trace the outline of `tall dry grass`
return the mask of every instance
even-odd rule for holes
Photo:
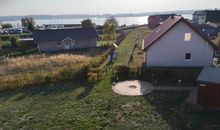
[[[10,58],[5,58],[0,60],[0,90],[13,89],[46,83],[57,82],[71,80],[71,81],[76,80],[87,80],[87,74],[90,68],[96,67],[100,66],[109,55],[109,51],[106,51],[102,49],[97,49],[99,50],[91,49],[93,50],[74,52],[76,53],[54,54],[38,54],[18,57]]]
[[[33,55],[25,56],[14,58],[6,58],[1,61],[0,62],[0,76],[4,76],[16,74],[21,73],[31,72],[47,70],[47,71],[51,71],[55,70],[59,67],[67,66],[68,65],[72,65],[88,61],[92,58],[90,57],[80,55],[66,54],[59,54],[57,55]]]

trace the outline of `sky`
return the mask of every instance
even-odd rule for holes
[[[24,15],[43,14],[59,15],[60,14],[106,14],[129,13],[134,13],[151,12],[170,11],[179,10],[202,9],[209,9],[220,8],[220,0],[0,0],[0,16]]]

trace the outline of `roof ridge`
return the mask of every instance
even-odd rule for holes
[[[146,37],[145,36],[144,42],[144,46],[143,51],[145,51],[146,50],[158,40],[162,37],[178,23],[180,22],[178,21],[182,21],[194,31],[199,35],[206,41],[215,49],[218,47],[212,42],[208,39],[206,38],[201,34],[187,21],[181,16],[172,16],[170,17],[166,20],[165,20],[163,24],[159,26],[155,29]],[[161,29],[158,31],[156,30]]]

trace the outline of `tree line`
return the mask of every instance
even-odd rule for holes
[[[103,29],[102,31],[104,35],[103,40],[109,41],[117,39],[116,38],[116,32],[118,25],[118,21],[113,17],[111,17],[106,19],[104,25],[103,24]],[[35,20],[31,17],[25,17],[21,19],[21,23],[22,27],[24,27],[31,32],[33,32],[35,30],[36,24]],[[81,22],[81,27],[84,28],[96,28],[95,22],[94,24],[91,19],[86,19],[82,21]],[[6,24],[1,24],[2,28],[5,29],[9,28],[13,28],[13,26],[9,23],[4,23]]]
[[[112,17],[108,18],[105,21],[104,26],[103,24],[103,29],[102,31],[104,35],[103,40],[109,41],[117,39],[116,38],[116,33],[118,25],[118,20],[117,22],[116,18]],[[96,27],[95,23],[93,23],[91,19],[86,19],[82,21],[81,22],[81,27],[84,28],[96,28],[95,25]]]
[[[33,18],[31,17],[25,17],[21,19],[21,23],[22,27],[28,28],[26,29],[30,31],[31,31],[31,32],[35,30],[35,24],[36,24]],[[6,24],[0,24],[3,29],[8,29],[13,28],[13,25],[9,23],[4,23]]]

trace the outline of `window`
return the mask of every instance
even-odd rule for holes
[[[192,36],[191,35],[193,34],[189,33],[185,33],[185,36],[184,41],[189,42],[187,41],[191,41]]]
[[[59,47],[62,46],[61,42],[57,42],[57,46]]]
[[[185,60],[191,60],[191,53],[186,53],[185,56]]]

